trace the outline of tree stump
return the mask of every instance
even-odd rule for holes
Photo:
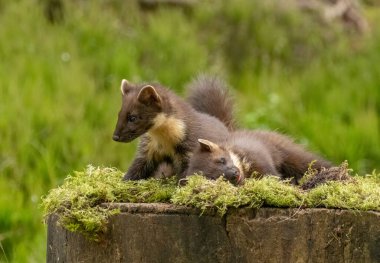
[[[211,262],[341,262],[380,262],[380,213],[329,209],[296,209],[264,208],[256,209],[244,208],[231,210],[223,217],[210,213],[200,216],[198,210],[191,208],[166,204],[111,204],[120,208],[121,213],[110,218],[108,231],[100,242],[90,241],[80,234],[70,232],[57,225],[57,217],[53,215],[48,220],[47,262]]]

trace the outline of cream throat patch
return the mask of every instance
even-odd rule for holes
[[[163,113],[159,113],[154,119],[152,128],[148,131],[148,135],[150,139],[148,145],[148,156],[152,157],[159,158],[166,155],[170,156],[174,156],[175,152],[175,146],[179,143],[185,138],[185,134],[186,126],[183,120],[178,119],[173,116],[168,116]]]

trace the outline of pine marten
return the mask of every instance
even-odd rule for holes
[[[188,167],[188,162],[191,154],[198,144],[197,139],[202,138],[209,140],[218,142],[227,138],[229,134],[228,128],[217,118],[196,110],[188,103],[166,88],[158,84],[133,84],[123,79],[121,83],[122,101],[122,106],[118,115],[118,119],[113,136],[113,140],[120,142],[129,142],[141,136],[141,138],[135,158],[127,172],[124,176],[124,180],[134,180],[146,178],[154,176],[157,170],[158,166],[162,163],[170,165],[173,173],[181,177]],[[220,103],[215,103],[214,107],[220,107]]]
[[[277,176],[283,179],[290,178],[294,184],[298,184],[301,178],[307,170],[311,162],[315,161],[312,167],[320,171],[322,167],[328,168],[332,165],[322,158],[314,154],[309,152],[303,147],[295,143],[288,137],[277,132],[256,130],[258,131],[236,131],[231,133],[227,140],[221,143],[215,143],[210,140],[202,139],[198,140],[199,145],[189,162],[189,167],[186,173],[186,177],[197,173],[202,173],[206,178],[215,179],[222,175],[233,184],[241,184],[245,178],[250,177],[255,171],[261,175],[272,175]]]

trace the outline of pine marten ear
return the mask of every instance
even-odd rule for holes
[[[120,87],[122,95],[126,95],[133,87],[126,79],[123,79],[121,83],[121,87]]]
[[[154,87],[150,85],[145,85],[141,90],[138,95],[138,101],[146,105],[156,104],[159,105],[161,104],[161,98]]]
[[[198,140],[200,147],[201,151],[204,152],[212,152],[218,148],[218,145],[217,145],[210,141],[203,139],[198,139]]]

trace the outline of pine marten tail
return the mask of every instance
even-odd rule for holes
[[[205,113],[217,118],[224,123],[227,127],[231,131],[236,129],[236,124],[234,116],[234,102],[232,97],[228,90],[228,87],[226,83],[217,77],[202,75],[195,79],[189,84],[187,88],[188,92],[188,96],[187,101],[192,105],[194,109],[200,112]]]

